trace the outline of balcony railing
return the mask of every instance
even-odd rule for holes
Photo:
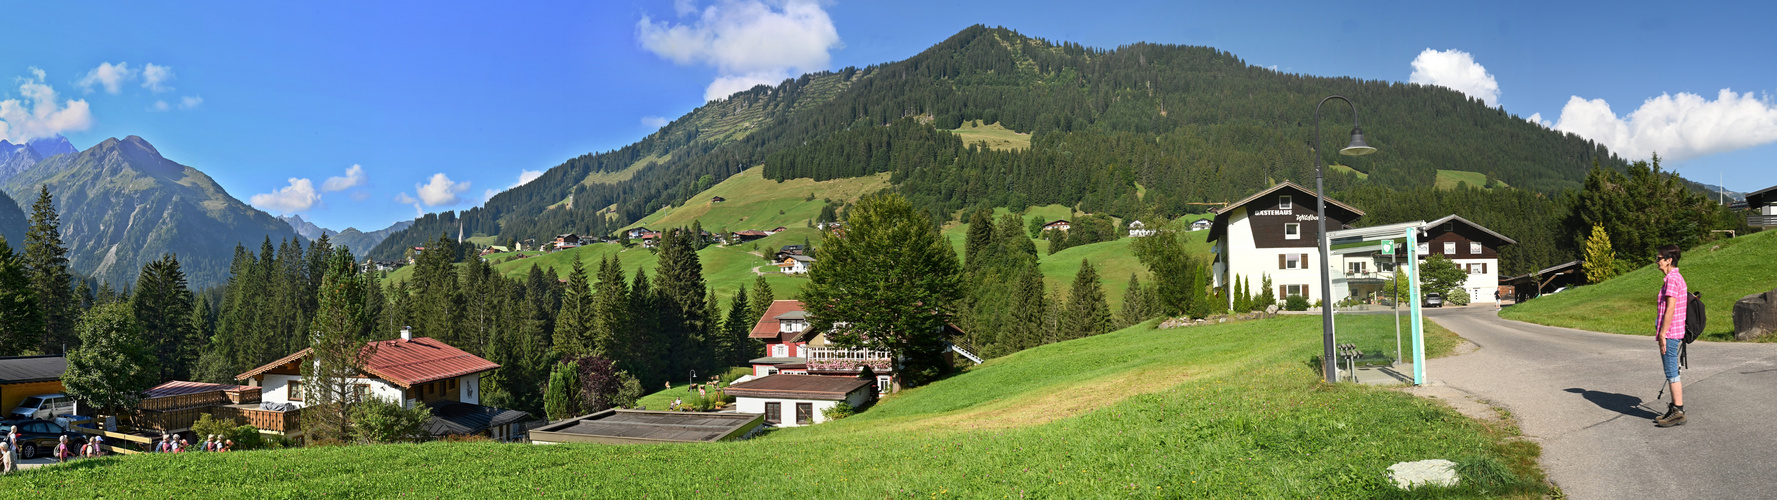
[[[806,364],[811,371],[831,371],[848,372],[859,371],[862,366],[868,366],[879,373],[893,369],[893,355],[887,351],[815,347],[817,348],[806,348]]]
[[[1748,226],[1759,227],[1777,226],[1777,215],[1748,215],[1747,220]]]
[[[299,430],[299,420],[301,410],[283,411],[260,410],[257,405],[241,404],[220,406],[214,408],[213,415],[219,418],[232,418],[240,422],[266,431],[291,432]]]

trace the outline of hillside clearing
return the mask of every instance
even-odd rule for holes
[[[987,149],[1005,151],[1027,150],[1030,146],[1030,135],[1016,132],[1001,126],[998,122],[991,124],[983,125],[981,120],[974,120],[963,124],[959,129],[949,130],[959,136],[965,144],[983,143]]]
[[[1307,361],[1319,348],[1316,317],[1297,317],[1162,331],[1143,325],[1096,337],[1039,347],[989,362],[951,378],[893,396],[857,416],[812,427],[784,429],[745,442],[646,446],[569,445],[535,446],[471,443],[337,447],[228,453],[109,457],[38,469],[8,478],[8,487],[27,497],[76,497],[150,495],[272,498],[429,496],[664,497],[734,496],[835,498],[933,496],[1075,498],[1137,495],[1150,497],[1297,498],[1332,494],[1359,497],[1391,495],[1384,469],[1397,461],[1448,458],[1475,472],[1458,490],[1420,490],[1415,496],[1484,497],[1549,495],[1536,466],[1537,444],[1515,438],[1512,427],[1469,420],[1436,402],[1377,387],[1322,384]]]
[[[828,199],[853,202],[863,195],[888,188],[888,174],[822,181],[805,178],[777,181],[766,179],[762,176],[763,167],[753,167],[722,181],[691,198],[686,205],[661,209],[630,226],[663,230],[670,227],[689,227],[694,221],[700,222],[706,231],[769,230],[779,226],[792,227],[808,227],[817,216]],[[712,202],[713,197],[722,197],[726,201]]]
[[[1656,314],[1654,301],[1663,279],[1656,266],[1650,265],[1601,283],[1578,287],[1537,298],[1506,308],[1500,315],[1504,318],[1546,325],[1612,333],[1647,335],[1655,330]],[[1681,258],[1679,267],[1691,291],[1701,291],[1709,318],[1705,334],[1706,340],[1733,340],[1732,305],[1746,295],[1768,291],[1777,285],[1777,231],[1766,231],[1707,244],[1686,251]]]
[[[1458,170],[1445,170],[1439,169],[1436,175],[1436,188],[1441,189],[1456,189],[1459,184],[1464,184],[1468,187],[1482,189],[1492,189],[1487,183],[1487,177],[1484,173]],[[1507,187],[1503,181],[1494,180],[1497,187]]]

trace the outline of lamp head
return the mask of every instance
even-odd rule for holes
[[[1348,146],[1340,150],[1340,155],[1351,156],[1362,156],[1374,153],[1376,148],[1367,145],[1363,138],[1361,128],[1353,126],[1351,141]]]

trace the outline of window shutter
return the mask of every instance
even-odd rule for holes
[[[1278,285],[1278,297],[1281,299],[1286,299],[1289,295],[1287,292],[1287,285]]]
[[[1307,252],[1302,254],[1300,254],[1299,269],[1308,269],[1311,267],[1308,265],[1309,261]]]
[[[1481,263],[1481,273],[1485,275],[1488,271],[1488,264],[1486,263]]]
[[[1278,256],[1279,260],[1278,269],[1286,269],[1286,254],[1279,254]]]
[[[1311,299],[1312,295],[1310,291],[1310,285],[1301,285],[1302,296],[1306,299],[1310,299],[1310,303],[1312,304]]]

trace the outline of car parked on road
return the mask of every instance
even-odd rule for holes
[[[1444,302],[1441,294],[1435,293],[1426,293],[1422,302],[1424,307],[1437,307],[1441,308]]]
[[[16,407],[11,410],[5,418],[10,419],[50,419],[58,415],[70,415],[76,413],[76,404],[73,399],[61,393],[54,393],[27,397]]]
[[[55,448],[62,436],[68,436],[70,448],[82,445],[87,441],[84,434],[69,430],[54,422],[40,419],[16,420],[0,421],[0,439],[5,439],[13,427],[19,427],[18,445],[20,458],[29,459],[41,456],[52,456]]]

